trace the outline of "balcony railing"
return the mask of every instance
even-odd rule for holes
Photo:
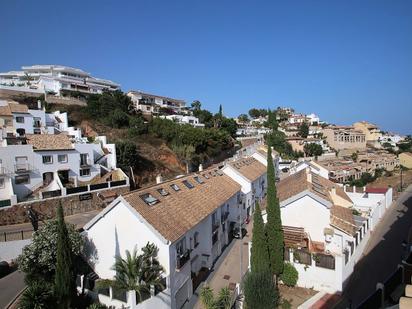
[[[42,127],[41,126],[41,122],[39,121],[34,121],[33,123],[33,127],[38,128]]]
[[[88,157],[87,159],[81,159],[80,162],[80,166],[84,167],[85,166],[91,166],[92,164],[91,165],[91,161]]]
[[[229,212],[227,211],[223,213],[221,217],[221,221],[223,222],[226,221],[229,215]]]
[[[219,228],[220,224],[220,222],[215,222],[217,223],[212,224],[212,232],[214,232]]]
[[[177,263],[176,267],[177,269],[181,269],[190,259],[190,250],[186,250],[186,252],[180,256],[177,257]]]
[[[17,163],[19,164],[15,164],[15,172],[18,173],[23,173],[31,171],[32,169],[29,163]]]

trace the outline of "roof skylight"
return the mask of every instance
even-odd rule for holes
[[[144,202],[150,206],[152,206],[159,202],[160,201],[149,193],[147,193],[139,196],[143,199]]]
[[[204,182],[199,176],[195,176],[193,177],[196,182],[200,184],[203,184]]]
[[[168,193],[164,188],[160,188],[156,190],[160,193],[158,194],[161,194],[162,196],[166,196],[169,195],[169,191]]]
[[[170,187],[175,191],[179,191],[180,189],[180,187],[176,184],[171,184]]]
[[[182,182],[187,188],[192,189],[194,188],[193,184],[191,183],[187,180],[183,180]]]

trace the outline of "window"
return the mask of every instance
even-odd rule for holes
[[[199,244],[199,232],[195,232],[194,235],[194,247],[196,248]]]
[[[197,183],[202,184],[205,182],[198,176],[194,176],[194,179]]]
[[[178,185],[174,184],[170,185],[170,187],[175,191],[179,191],[180,189]]]
[[[209,179],[209,176],[207,174],[203,174],[203,176],[207,179]]]
[[[176,250],[178,257],[183,256],[186,251],[186,240],[184,237],[183,239],[179,241],[176,245]]]
[[[85,165],[89,165],[88,154],[86,153],[82,154],[80,154],[80,165],[84,166]]]
[[[223,174],[223,172],[219,169],[217,170],[216,171],[217,175],[222,176]]]
[[[15,177],[15,184],[28,184],[30,181],[30,176],[28,175],[19,175]]]
[[[158,194],[161,194],[162,196],[166,196],[169,195],[169,191],[168,193],[164,188],[160,188],[156,190],[160,193]]]
[[[144,200],[144,202],[150,206],[154,205],[160,201],[149,193],[147,193],[139,196]]]
[[[181,182],[187,187],[187,188],[192,189],[194,188],[193,183],[192,185],[189,181],[185,180]]]
[[[68,158],[66,154],[62,154],[64,155],[58,155],[58,162],[61,163],[66,163],[68,162]]]
[[[52,164],[53,162],[53,157],[50,155],[45,155],[42,157],[43,163],[44,164]]]
[[[24,117],[20,116],[19,116],[17,117],[16,118],[16,122],[19,123],[24,123]]]
[[[81,169],[80,172],[80,176],[89,176],[90,174],[90,169],[88,168],[86,169]]]
[[[0,178],[0,189],[3,189],[5,186],[4,178]]]

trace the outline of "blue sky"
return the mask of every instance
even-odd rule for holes
[[[2,30],[0,34],[0,71],[15,70],[23,65],[40,64],[62,64],[81,68],[96,76],[119,82],[124,90],[137,89],[183,99],[189,102],[198,98],[205,108],[217,112],[220,103],[226,115],[235,116],[248,111],[251,107],[272,108],[279,106],[293,106],[297,111],[318,113],[322,119],[339,124],[348,124],[358,120],[367,120],[378,123],[384,130],[394,130],[404,133],[412,133],[412,0],[318,1],[204,1],[196,0],[156,1],[28,1],[15,0],[1,2]]]

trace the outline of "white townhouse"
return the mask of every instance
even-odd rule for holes
[[[41,94],[48,93],[54,94],[60,96],[74,92],[82,92],[88,94],[99,94],[105,91],[112,91],[120,89],[120,85],[111,81],[94,77],[88,73],[80,69],[61,65],[35,65],[31,66],[23,66],[21,71],[13,71],[0,73],[0,90],[9,90],[17,92]]]
[[[311,172],[316,174],[319,175],[324,178],[329,179],[329,170],[327,169],[323,166],[314,161],[304,160],[302,160],[292,165],[289,171],[290,175],[294,174],[302,170],[309,168]]]
[[[197,117],[188,115],[168,115],[166,116],[161,116],[162,118],[171,120],[176,122],[180,124],[188,124],[194,127],[204,128],[205,126],[204,124],[200,123],[199,119]]]
[[[110,288],[110,294],[96,289],[88,292],[99,298],[100,302],[119,308],[124,305],[130,308],[170,308],[175,309],[186,308],[189,300],[207,272],[213,265],[231,239],[231,229],[235,226],[231,219],[237,217],[241,200],[241,186],[218,169],[210,169],[129,193],[116,199],[104,210],[83,227],[89,245],[87,250],[88,262],[100,279],[113,279],[115,274],[112,268],[115,262],[115,256],[125,257],[127,250],[132,251],[135,247],[139,250],[149,242],[158,246],[158,260],[164,268],[165,290],[152,293],[150,298],[136,304],[135,292],[122,292],[123,297],[117,297],[118,293],[114,293],[115,288]],[[86,286],[91,286],[85,282]]]
[[[26,105],[17,103],[17,102],[6,100],[0,100],[0,119],[11,115],[12,121],[7,124],[4,124],[2,128],[8,127],[7,133],[19,136],[23,136],[26,134],[58,134],[62,132],[71,132],[78,137],[79,131],[72,127],[68,127],[68,117],[66,112],[57,111],[50,113],[46,113],[44,109],[42,109],[40,105],[38,109],[29,109]]]
[[[267,147],[265,146],[260,146],[262,147],[258,147],[256,150],[252,155],[253,159],[254,158],[261,163],[266,167],[267,167]],[[272,150],[272,157],[275,170],[275,176],[277,176],[279,172],[279,165],[280,157],[278,152],[273,149]]]
[[[185,111],[185,101],[168,97],[161,96],[147,93],[141,91],[137,91],[131,90],[127,94],[131,99],[134,105],[134,109],[137,111],[140,111],[144,114],[150,115],[159,113],[160,109],[166,109],[171,111],[174,113],[180,113]]]
[[[124,185],[128,185],[128,178],[121,170],[116,168],[116,152],[114,144],[107,144],[105,136],[97,137],[94,143],[83,143],[77,142],[69,135],[63,133],[54,135],[50,134],[27,134],[23,137],[13,137],[7,139],[7,145],[0,148],[0,207],[6,207],[21,202],[68,195],[73,193],[89,191],[93,185],[103,187],[108,184],[99,184],[102,182],[118,180],[124,180]]]
[[[245,218],[251,217],[255,207],[255,201],[261,201],[266,194],[267,182],[267,169],[265,165],[261,163],[253,157],[245,157],[226,163],[222,170],[227,175],[241,185],[243,196],[243,206]]]
[[[284,233],[285,247],[285,261],[292,263],[299,272],[298,286],[334,293],[342,291],[347,280],[353,271],[354,266],[361,256],[370,233],[371,225],[371,218],[365,213],[358,215],[354,215],[354,204],[343,188],[313,172],[308,168],[300,171],[280,181],[277,186],[277,190],[281,211],[281,216]],[[267,213],[263,212],[265,222]]]

